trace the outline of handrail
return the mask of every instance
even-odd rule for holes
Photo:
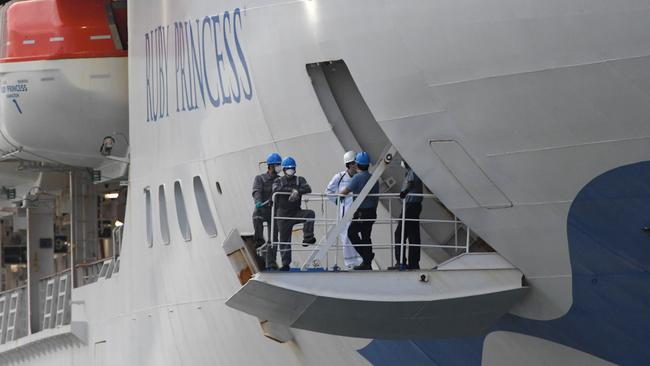
[[[391,249],[391,265],[394,261],[392,250],[399,244],[400,258],[403,258],[407,245],[405,241],[405,222],[417,222],[423,224],[454,224],[454,245],[431,243],[408,244],[408,246],[427,248],[437,248],[461,250],[465,253],[469,252],[471,233],[470,227],[456,218],[452,220],[433,218],[420,218],[416,219],[406,218],[406,199],[401,199],[397,193],[378,193],[365,195],[368,197],[376,197],[380,200],[388,200],[389,212],[392,212],[392,201],[401,200],[401,217],[397,217],[370,219],[351,219],[352,222],[374,221],[376,225],[389,224],[391,235],[393,231],[393,226],[396,222],[401,224],[400,243],[394,243],[391,236],[390,242],[386,243],[360,244],[349,244],[354,247],[369,245],[376,249]],[[315,225],[325,226],[326,233],[329,226],[336,226],[341,220],[339,208],[342,200],[335,198],[334,203],[337,210],[336,218],[327,218],[327,206],[333,202],[332,198],[351,197],[360,196],[356,194],[345,195],[328,193],[312,193],[302,195],[301,201],[307,203],[316,201],[324,203],[321,211],[325,213],[325,217],[307,218],[277,216],[275,208],[271,210],[270,236],[268,242],[258,248],[258,253],[264,251],[270,245],[290,245],[292,250],[300,252],[313,252],[319,250],[318,245],[314,247],[304,248],[302,243],[273,241],[276,220],[313,221]],[[438,201],[437,195],[422,193],[410,193],[405,197],[419,197]],[[291,195],[291,192],[274,192],[270,203],[274,206],[279,195]],[[462,246],[458,241],[459,231],[465,227],[465,242]],[[326,251],[336,251],[336,260],[338,263],[338,253],[341,246],[336,243]],[[321,266],[320,262],[308,265]],[[338,268],[337,262],[334,269]]]
[[[40,278],[39,281],[43,281],[51,278],[59,276],[67,272],[69,272],[72,270],[68,268],[68,269],[63,270],[46,276]]]
[[[106,260],[110,260],[114,258],[112,257],[106,257],[101,259],[100,259],[90,262],[85,262],[79,263],[75,265],[75,268],[82,268],[91,267],[98,264],[103,264]]]
[[[10,289],[5,290],[0,292],[0,297],[18,290],[27,289],[27,284],[20,286]]]
[[[122,246],[123,232],[124,225],[120,225],[122,226],[116,226],[112,231],[112,238],[113,254],[113,258],[116,259],[121,253]]]

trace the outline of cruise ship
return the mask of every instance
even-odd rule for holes
[[[251,0],[237,1],[15,0],[0,3],[0,365],[380,365],[650,365],[650,43],[650,1],[506,0]],[[252,179],[267,170],[266,157],[273,152],[296,159],[296,173],[308,181],[313,193],[301,195],[301,207],[314,211],[316,244],[303,246],[303,225],[295,225],[290,243],[273,240],[275,212],[264,244],[254,241]],[[373,270],[354,270],[345,265],[345,244],[340,238],[375,181],[379,187],[377,217],[372,232]],[[345,213],[340,214],[340,201],[323,192],[333,175],[345,169],[342,157],[349,150],[369,153],[371,178]],[[398,163],[405,160],[422,181],[421,243],[405,243],[400,190],[406,172]],[[267,270],[263,257],[286,244],[293,256],[289,271]],[[421,247],[420,269],[396,268],[394,250],[405,252]]]

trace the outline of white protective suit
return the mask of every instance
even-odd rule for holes
[[[354,247],[350,243],[347,233],[348,228],[350,224],[348,224],[340,234],[340,242],[343,248],[345,266],[348,267],[358,266],[362,263],[362,259]],[[341,192],[350,182],[352,178],[345,170],[334,175],[326,188],[326,192],[329,194],[336,194]],[[352,204],[353,200],[352,196],[350,195],[344,198],[340,206],[340,209],[338,213],[338,219],[342,218]],[[332,202],[336,203],[336,197],[328,197]]]

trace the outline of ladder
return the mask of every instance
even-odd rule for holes
[[[0,344],[4,344],[5,319],[6,320],[5,314],[6,308],[6,295],[3,295],[0,299]]]
[[[15,337],[15,327],[17,319],[17,314],[19,299],[20,291],[15,291],[17,292],[12,293],[10,297],[8,318],[5,342],[13,341]]]
[[[58,293],[56,305],[56,310],[55,327],[59,327],[64,325],[65,319],[65,312],[67,300],[68,290],[68,282],[69,274],[65,273],[60,276],[59,280]]]
[[[42,329],[47,329],[52,327],[52,315],[54,304],[54,295],[55,291],[56,277],[47,280],[45,291],[44,312],[43,314]]]

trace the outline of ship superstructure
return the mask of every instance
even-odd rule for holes
[[[0,68],[4,97],[1,106],[4,212],[2,245],[12,242],[11,287],[0,300],[2,332],[0,360],[6,364],[165,365],[360,364],[646,364],[650,358],[645,310],[648,303],[650,143],[650,21],[650,3],[518,2],[340,1],[128,2],[128,85],[125,72],[124,2],[84,1],[86,17],[76,17],[75,1],[29,0],[6,5],[7,51]],[[297,158],[298,174],[308,179],[315,192],[323,191],[346,150],[367,151],[373,160],[373,179],[379,183],[381,205],[373,238],[377,255],[371,271],[335,270],[343,261],[335,238],[350,216],[337,217],[336,205],[319,192],[304,197],[303,205],[316,211],[318,244],[303,248],[298,229],[294,236],[294,272],[264,272],[251,241],[251,179],[265,168],[262,160],[270,151]],[[385,271],[393,264],[394,230],[403,205],[396,196],[404,173],[394,161],[406,159],[428,187],[420,223],[423,234],[421,271]],[[58,22],[23,28],[20,11],[29,7],[55,9],[72,29],[70,36]],[[29,47],[78,37],[73,46]]]

